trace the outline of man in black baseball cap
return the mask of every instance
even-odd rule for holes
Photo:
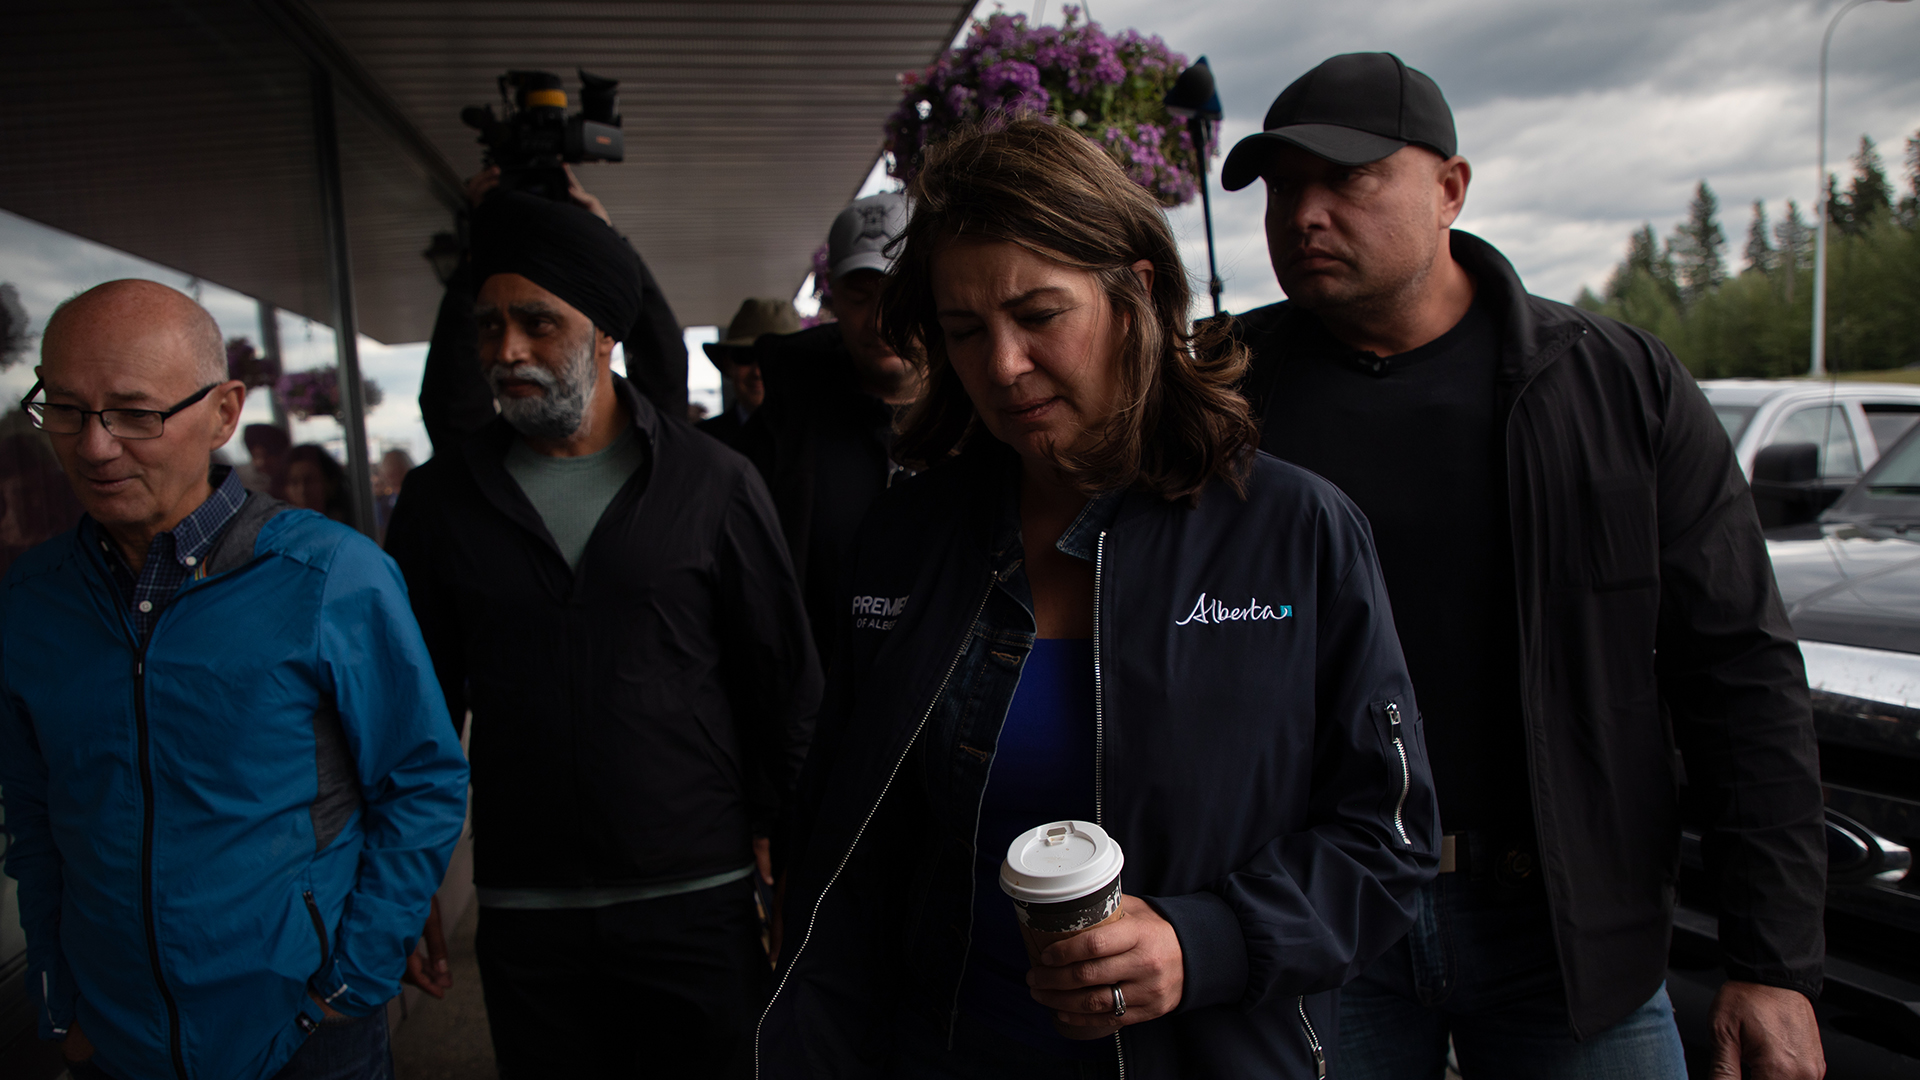
[[[1512,266],[1487,242],[1454,229],[1473,173],[1458,151],[1451,112],[1436,82],[1387,53],[1332,57],[1281,92],[1259,132],[1235,145],[1222,170],[1230,191],[1264,180],[1269,255],[1288,300],[1235,318],[1254,359],[1246,390],[1262,423],[1264,449],[1333,480],[1368,516],[1419,704],[1381,736],[1425,738],[1446,835],[1438,879],[1420,893],[1414,929],[1342,992],[1341,1075],[1385,1079],[1438,1075],[1450,1038],[1466,1076],[1684,1078],[1687,1069],[1665,986],[1680,819],[1676,775],[1685,775],[1729,976],[1712,1007],[1718,1075],[1817,1078],[1823,1056],[1810,999],[1821,987],[1824,854],[1821,794],[1804,671],[1733,450],[1693,380],[1656,338],[1610,320],[1527,294]]]
[[[1456,134],[1449,105],[1433,80],[1389,53],[1357,53],[1334,57],[1292,83],[1270,107],[1261,131],[1235,145],[1223,166],[1222,182],[1229,191],[1242,189],[1259,177],[1263,166],[1278,148],[1292,145],[1338,165],[1356,166],[1378,161],[1410,145],[1422,146],[1447,159],[1456,155]]]

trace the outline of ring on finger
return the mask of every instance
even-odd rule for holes
[[[1113,1000],[1112,1015],[1116,1017],[1124,1017],[1127,1008],[1121,984],[1116,982],[1110,986]]]

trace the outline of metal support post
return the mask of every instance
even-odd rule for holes
[[[368,536],[375,535],[375,518],[366,431],[364,397],[357,352],[357,324],[337,133],[334,91],[330,71],[316,63],[311,71],[317,175],[327,256],[337,356],[342,425],[346,444],[350,523]]]
[[[262,299],[258,302],[261,333],[261,357],[271,370],[279,375],[286,374],[278,327],[278,307]],[[290,433],[290,421],[276,385],[267,386],[272,425]]]
[[[1214,232],[1211,214],[1208,158],[1209,144],[1207,133],[1210,122],[1202,116],[1197,115],[1189,119],[1189,126],[1198,152],[1199,176],[1208,254],[1209,274],[1209,287],[1214,315],[1219,316],[1222,311],[1221,298],[1223,291],[1223,283],[1218,275],[1214,244]]]

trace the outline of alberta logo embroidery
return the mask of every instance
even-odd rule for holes
[[[1263,604],[1251,596],[1244,607],[1236,607],[1202,593],[1189,614],[1184,618],[1175,621],[1175,625],[1182,626],[1194,623],[1206,624],[1239,621],[1275,621],[1292,617],[1292,605],[1275,605]]]
[[[908,600],[907,596],[892,598],[873,596],[855,596],[852,601],[852,613],[855,618],[855,629],[891,630]]]

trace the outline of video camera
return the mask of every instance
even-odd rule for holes
[[[525,192],[564,201],[569,187],[562,163],[623,160],[624,150],[617,96],[618,81],[577,70],[581,83],[581,112],[567,115],[567,96],[560,77],[545,71],[510,70],[497,81],[506,112],[497,118],[491,105],[471,106],[462,110],[461,121],[481,132],[478,140],[486,149],[484,163],[501,168],[500,190]]]

